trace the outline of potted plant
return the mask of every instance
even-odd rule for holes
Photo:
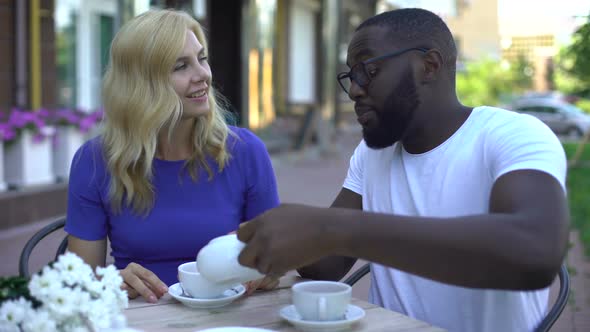
[[[15,108],[12,110],[7,119],[2,122],[3,131],[4,155],[3,159],[4,171],[4,180],[10,186],[19,187],[52,183],[55,179],[52,170],[51,138],[55,131],[53,127],[48,124],[49,112],[43,109],[35,111],[28,111]]]

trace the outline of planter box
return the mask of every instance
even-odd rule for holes
[[[0,191],[2,191],[6,190],[6,184],[4,178],[4,153],[3,142],[0,142]]]
[[[56,177],[61,180],[68,180],[71,163],[75,153],[78,149],[85,141],[85,136],[78,129],[71,127],[58,127],[56,133],[56,141],[53,147],[53,171]]]
[[[24,131],[16,141],[5,147],[4,161],[5,181],[9,186],[20,187],[49,184],[54,182],[54,177],[52,169],[52,158],[51,139],[46,139],[41,142],[34,142],[33,135],[30,131]]]

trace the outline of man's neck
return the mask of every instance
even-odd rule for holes
[[[424,117],[420,124],[416,125],[402,142],[406,151],[415,154],[423,153],[431,150],[443,143],[457,131],[467,119],[471,113],[472,108],[466,107],[461,104],[458,101],[446,103],[434,103],[421,105],[421,110],[417,110],[419,115]]]

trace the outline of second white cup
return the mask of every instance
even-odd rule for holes
[[[297,311],[301,316],[303,320],[318,321],[332,321],[344,319],[346,311],[351,300],[352,288],[347,284],[341,282],[329,281],[309,281],[296,284],[292,286],[292,297],[293,303]]]

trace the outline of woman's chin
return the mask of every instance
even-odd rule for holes
[[[207,116],[212,111],[208,108],[204,109],[194,109],[190,110],[184,109],[183,112],[183,118],[199,118]]]

